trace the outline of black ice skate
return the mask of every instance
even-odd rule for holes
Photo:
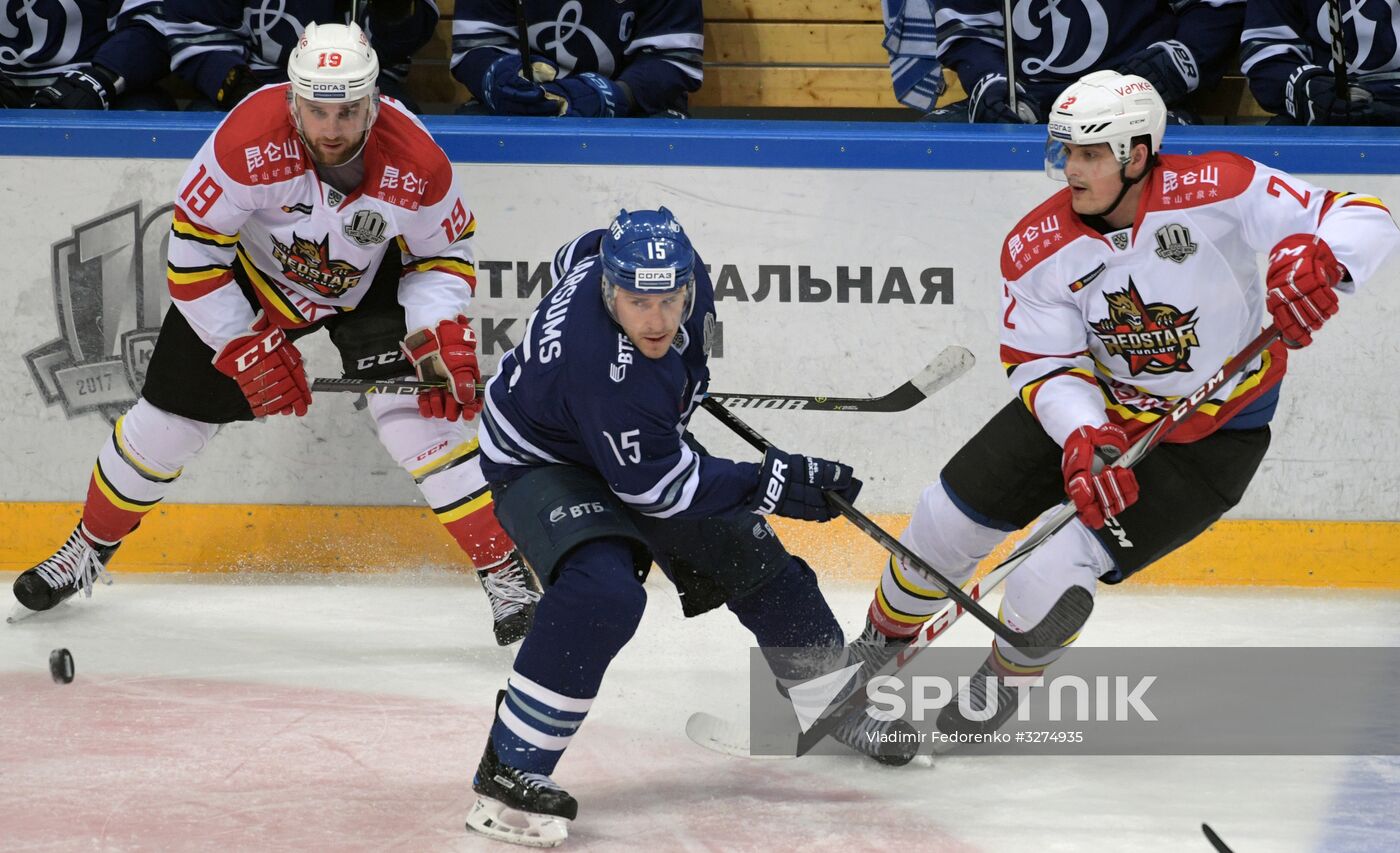
[[[98,580],[111,584],[111,579],[105,568],[120,543],[110,545],[92,544],[91,540],[83,535],[81,522],[55,554],[34,567],[22,572],[14,582],[13,589],[18,606],[8,620],[13,622],[37,612],[49,610],[80,591],[90,598],[93,584]]]
[[[868,715],[862,706],[853,710],[832,729],[831,736],[844,745],[883,764],[901,766],[910,762],[917,754],[919,743],[919,733],[905,720],[879,721]],[[881,634],[868,619],[860,636],[847,646],[847,663],[861,662],[863,666],[852,682],[853,689],[845,690],[834,704],[838,704],[856,690],[863,690],[866,683],[892,658],[909,645],[912,639],[893,639]]]
[[[473,782],[473,790],[479,795],[466,820],[467,828],[492,838],[514,844],[536,847],[555,847],[567,839],[569,823],[577,816],[578,805],[576,800],[545,775],[525,772],[501,763],[489,738]]]
[[[860,661],[865,665],[861,672],[862,679],[868,680],[890,660],[910,645],[914,638],[890,638],[879,631],[868,618],[860,635],[846,647],[850,662]]]
[[[506,646],[524,638],[533,620],[536,605],[542,593],[540,584],[517,551],[513,551],[497,563],[477,570],[477,574],[487,594],[492,610],[494,632],[499,645]]]
[[[947,734],[983,735],[997,731],[1017,710],[1020,693],[1014,683],[1009,683],[1007,678],[1016,676],[995,664],[996,654],[994,650],[971,678],[965,695],[960,691],[957,701],[950,702],[941,709],[936,724],[938,731]],[[987,687],[989,678],[995,679],[995,709],[987,720],[974,720],[962,712],[963,705],[979,717],[988,707]]]

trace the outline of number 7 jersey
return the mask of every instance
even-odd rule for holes
[[[287,100],[288,84],[265,87],[244,100],[219,125],[187,169],[176,199],[168,257],[168,284],[175,304],[203,340],[215,350],[247,329],[254,315],[232,274],[235,259],[247,274],[260,306],[274,324],[288,328],[303,326],[355,308],[368,290],[391,244],[396,242],[404,259],[398,294],[410,331],[465,314],[477,281],[470,239],[476,223],[454,180],[450,162],[419,121],[392,99],[384,98],[360,156],[365,171],[358,187],[344,193],[321,180],[291,119]]]
[[[1068,188],[1055,195],[1020,222],[1004,242],[1001,258],[1003,280],[1001,358],[1014,390],[1058,444],[1079,425],[1115,422],[1135,436],[1161,417],[1174,400],[1199,388],[1208,376],[1252,340],[1269,321],[1258,257],[1292,234],[1315,234],[1329,245],[1348,273],[1337,289],[1350,293],[1400,250],[1400,233],[1381,200],[1369,195],[1327,190],[1235,154],[1214,153],[1198,156],[1164,155],[1149,177],[1133,225],[1101,235],[1073,212]],[[1286,369],[1286,349],[1279,343],[1226,385],[1168,440],[1193,442],[1227,423],[1235,429],[1267,424],[1277,402],[1278,384]]]

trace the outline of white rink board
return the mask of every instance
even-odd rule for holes
[[[942,347],[954,343],[969,347],[980,361],[972,372],[920,407],[898,415],[748,413],[743,416],[780,447],[847,460],[868,483],[861,502],[868,511],[905,511],[956,448],[1011,397],[997,356],[1000,240],[1017,220],[1056,188],[1038,173],[1013,172],[708,168],[637,166],[457,165],[478,220],[478,317],[496,321],[527,316],[533,299],[516,299],[514,273],[501,277],[503,297],[492,299],[485,261],[546,263],[560,244],[586,228],[603,226],[618,207],[668,206],[676,213],[714,274],[733,264],[750,296],[758,289],[760,264],[791,268],[792,301],[720,301],[724,356],[712,363],[716,390],[853,396],[885,392],[911,376]],[[0,294],[0,357],[7,408],[0,422],[0,479],[4,501],[81,501],[96,451],[111,427],[100,411],[68,415],[62,401],[47,402],[24,355],[60,338],[54,245],[73,239],[75,229],[106,218],[106,226],[84,228],[83,250],[99,258],[70,290],[102,295],[106,332],[95,356],[122,357],[121,333],[157,326],[165,303],[162,247],[169,215],[151,216],[172,200],[184,161],[130,159],[40,159],[0,157],[0,239],[8,275]],[[1344,298],[1342,313],[1290,365],[1268,458],[1234,518],[1380,520],[1400,518],[1400,410],[1392,394],[1400,344],[1392,320],[1400,314],[1400,269],[1389,268],[1355,299]],[[416,488],[379,447],[367,415],[351,410],[352,395],[322,394],[305,419],[229,426],[186,472],[170,501],[209,503],[421,504]],[[907,270],[914,301],[925,295],[917,277],[926,267],[953,269],[953,304],[872,304],[798,301],[798,266],[834,285],[838,268],[872,267],[874,297],[892,266]],[[1400,204],[1400,176],[1305,176],[1320,185],[1369,192]],[[700,413],[694,431],[715,452],[750,459],[753,454]],[[324,334],[303,345],[311,375],[339,376],[340,362]],[[141,283],[132,272],[137,216],[151,220]],[[94,334],[92,310],[67,334]],[[97,378],[97,394],[121,397],[122,379],[110,390]],[[137,317],[136,293],[144,289],[148,307]],[[70,408],[90,396],[67,389]]]

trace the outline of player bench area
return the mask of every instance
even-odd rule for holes
[[[911,121],[916,115],[895,100],[892,89],[879,0],[705,0],[705,81],[690,101],[696,117],[813,118],[877,118]],[[416,57],[409,76],[410,89],[429,113],[447,112],[471,96],[449,73],[453,0],[438,0],[442,18],[432,41]],[[1199,94],[1194,105],[1202,116],[1231,123],[1257,123],[1270,116],[1251,97],[1244,76],[1231,74],[1209,92]],[[949,85],[939,105],[962,100],[966,96],[955,74],[944,71]]]

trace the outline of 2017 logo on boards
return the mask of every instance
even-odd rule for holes
[[[53,290],[58,337],[26,352],[23,358],[46,405],[60,404],[69,418],[95,411],[111,424],[137,399],[169,299],[166,276],[165,247],[173,204],[165,204],[143,218],[140,203],[134,203],[72,227],[72,236],[51,244]]]
[[[1109,356],[1120,356],[1126,360],[1131,375],[1149,374],[1156,375],[1193,371],[1188,362],[1193,348],[1200,345],[1196,332],[1195,308],[1186,312],[1166,303],[1145,303],[1130,277],[1127,290],[1103,294],[1108,305],[1108,316],[1091,324],[1092,329],[1104,346]]]

